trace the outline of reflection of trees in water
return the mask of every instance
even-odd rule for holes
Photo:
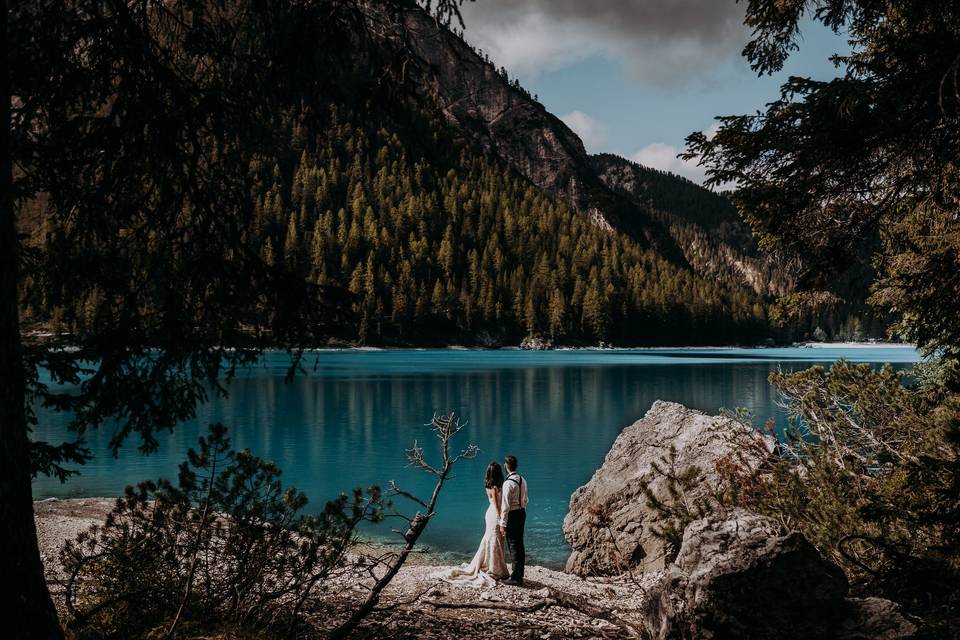
[[[434,410],[456,409],[470,420],[470,436],[492,453],[509,444],[531,451],[551,451],[566,443],[602,442],[597,452],[579,447],[577,459],[601,456],[623,426],[640,417],[655,399],[672,400],[709,411],[743,405],[756,409],[771,408],[771,392],[766,377],[776,365],[761,363],[729,365],[580,366],[512,368],[418,374],[409,372],[369,375],[299,378],[286,385],[280,377],[241,377],[234,381],[229,398],[213,400],[199,409],[196,421],[165,438],[162,450],[152,458],[104,459],[109,428],[89,433],[87,438],[100,456],[83,471],[87,478],[97,473],[99,466],[108,465],[116,472],[118,468],[161,467],[165,458],[177,459],[195,438],[198,426],[217,420],[229,425],[237,446],[247,447],[284,465],[291,474],[301,464],[316,469],[318,465],[336,462],[365,467],[364,458],[398,445]],[[43,429],[52,435],[65,433],[65,420],[45,420],[60,415],[40,416]]]
[[[337,491],[403,478],[414,491],[426,490],[418,484],[427,481],[410,473],[398,452],[409,446],[433,411],[455,410],[469,420],[464,439],[480,444],[480,459],[464,463],[443,497],[442,512],[427,534],[428,544],[467,551],[475,541],[468,533],[474,525],[482,532],[483,493],[479,483],[485,463],[509,453],[517,454],[537,491],[530,513],[531,547],[562,547],[560,527],[570,494],[593,474],[621,429],[641,417],[656,399],[675,401],[710,412],[744,406],[755,411],[760,422],[775,411],[773,392],[766,379],[779,364],[764,362],[686,364],[679,361],[670,364],[549,366],[432,370],[389,368],[341,369],[284,383],[280,371],[259,370],[234,380],[229,399],[216,399],[199,408],[196,420],[162,439],[162,451],[146,459],[129,450],[116,461],[107,455],[108,428],[88,435],[98,457],[64,487],[48,480],[35,483],[37,495],[118,494],[127,483],[164,474],[174,478],[177,463],[205,424],[220,421],[228,425],[234,443],[282,466],[285,483],[295,485],[313,498],[315,508]],[[64,435],[64,421],[52,424],[41,418],[48,435]],[[785,363],[783,369],[804,369],[810,362]]]

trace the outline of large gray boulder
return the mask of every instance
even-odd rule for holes
[[[693,500],[716,488],[720,483],[713,469],[717,461],[730,454],[748,455],[742,446],[743,438],[758,438],[763,444],[757,451],[771,451],[775,443],[746,426],[727,418],[707,415],[675,403],[657,401],[642,419],[624,429],[615,441],[604,462],[587,484],[579,488],[571,497],[569,511],[564,521],[564,533],[572,549],[565,570],[578,575],[618,575],[628,570],[653,571],[664,568],[668,563],[663,541],[652,532],[658,521],[658,513],[649,507],[644,491],[646,485],[657,498],[669,501],[667,479],[655,469],[669,453],[671,445],[676,449],[675,463],[678,470],[696,465],[705,475],[705,483],[688,493],[688,499]],[[761,460],[748,457],[746,464],[759,464]]]
[[[876,598],[858,599],[846,597],[848,583],[840,567],[825,559],[799,532],[784,532],[776,520],[737,509],[692,522],[686,529],[678,556],[648,591],[646,623],[654,639],[669,640],[737,638],[743,640],[761,640],[771,638],[782,640],[902,640],[914,637],[918,628],[905,618],[893,602]]]
[[[647,623],[655,638],[664,640],[685,638],[798,639],[818,640],[834,637],[845,612],[846,579],[839,567],[828,561],[799,533],[784,534],[777,521],[741,510],[692,522],[685,531],[682,545],[675,563],[669,566],[649,592]]]

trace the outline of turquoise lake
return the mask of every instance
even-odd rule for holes
[[[878,346],[845,348],[683,349],[524,352],[447,350],[328,351],[309,355],[306,373],[285,384],[286,354],[268,353],[260,364],[243,370],[231,386],[230,397],[200,406],[197,419],[181,426],[172,434],[160,434],[161,451],[145,458],[136,452],[133,440],[115,460],[107,450],[109,430],[86,434],[96,457],[64,485],[46,477],[34,481],[34,498],[108,496],[120,494],[125,485],[149,478],[175,478],[177,465],[209,422],[226,423],[234,445],[276,462],[284,471],[284,481],[306,492],[316,510],[339,491],[395,480],[407,490],[426,495],[432,484],[427,474],[407,468],[403,452],[417,439],[430,454],[437,451],[426,424],[435,412],[454,410],[468,422],[457,444],[477,443],[481,451],[479,458],[462,462],[440,496],[438,513],[421,540],[425,546],[457,556],[471,555],[482,534],[486,504],[481,478],[488,462],[514,453],[530,488],[527,528],[528,564],[562,565],[568,552],[561,529],[571,493],[591,477],[622,428],[640,418],[656,399],[675,401],[709,413],[746,406],[762,421],[771,416],[785,422],[766,378],[771,372],[796,370],[841,359],[908,367],[920,358],[911,347]],[[35,438],[55,441],[69,438],[66,416],[42,410]],[[369,536],[389,538],[396,521],[370,527]]]

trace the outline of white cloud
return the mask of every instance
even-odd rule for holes
[[[682,152],[683,148],[661,142],[655,142],[645,146],[628,156],[630,160],[645,166],[673,173],[688,178],[701,186],[706,178],[706,168],[698,165],[697,159],[687,160],[676,157]],[[719,128],[719,123],[714,123],[702,131],[709,140],[715,136]],[[721,191],[733,188],[733,183],[720,185],[713,190]]]
[[[682,151],[678,147],[660,142],[655,142],[645,146],[629,156],[629,159],[642,165],[684,176],[701,185],[705,177],[705,172],[703,167],[696,166],[696,162],[682,160],[676,156]]]
[[[715,137],[718,132],[720,128],[720,122],[715,122],[702,131],[705,136],[706,136],[707,140],[711,140]]]
[[[512,74],[533,75],[559,69],[604,51],[603,47],[585,37],[576,23],[552,21],[544,18],[542,14],[532,12],[518,15],[516,19],[505,22],[490,22],[468,16],[466,37],[486,52],[500,66],[505,66]]]
[[[595,153],[603,151],[609,137],[609,128],[603,123],[578,110],[559,116],[562,121],[580,137],[588,153]]]
[[[691,77],[710,78],[717,65],[737,57],[748,35],[743,24],[743,6],[732,1],[710,0],[525,0],[484,0],[464,5],[467,39],[486,51],[497,64],[505,66],[513,74],[532,75],[557,69],[598,54],[623,61],[628,74],[635,80],[666,86],[682,83]]]

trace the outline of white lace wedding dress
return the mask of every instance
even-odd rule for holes
[[[433,577],[458,585],[481,587],[491,587],[496,585],[496,579],[508,577],[509,571],[505,559],[503,538],[497,532],[498,518],[498,503],[501,493],[487,491],[487,495],[489,504],[485,514],[485,532],[475,555],[469,564],[465,564],[434,573]]]

